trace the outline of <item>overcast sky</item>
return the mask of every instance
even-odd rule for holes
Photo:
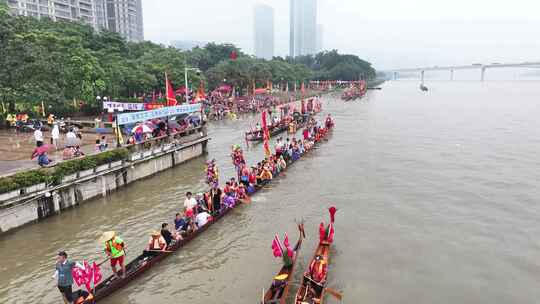
[[[381,0],[375,1],[353,0],[319,0],[319,11],[318,22],[324,25],[323,49],[337,49],[341,52],[355,54],[373,63],[377,69],[383,69],[440,65],[503,62],[540,61],[540,0]],[[145,39],[166,44],[172,40],[189,40],[227,42],[234,43],[248,53],[253,53],[253,5],[259,1],[268,4],[275,8],[275,55],[288,55],[289,23],[289,0],[143,0]]]

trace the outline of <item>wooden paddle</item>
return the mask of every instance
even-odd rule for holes
[[[331,288],[326,287],[325,290],[327,292],[333,296],[338,300],[341,301],[343,296],[342,295],[341,293]]]
[[[99,266],[100,266],[106,262],[110,260],[110,257],[107,258],[103,261],[96,265]]]
[[[164,250],[143,250],[146,252],[151,252],[166,253],[171,253],[174,251]]]

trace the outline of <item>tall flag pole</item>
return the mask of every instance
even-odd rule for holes
[[[167,106],[176,106],[177,104],[177,102],[174,91],[173,90],[172,85],[169,79],[168,78],[167,73],[165,73],[166,91]]]

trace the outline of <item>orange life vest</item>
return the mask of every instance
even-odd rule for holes
[[[150,250],[163,250],[166,245],[166,243],[163,243],[161,240],[161,236],[156,236],[152,235],[152,241],[150,246]]]
[[[314,260],[310,265],[309,270],[310,268],[310,273],[311,277],[314,281],[319,283],[323,281],[325,279],[326,275],[326,263],[323,262],[325,261],[319,260],[320,261]]]

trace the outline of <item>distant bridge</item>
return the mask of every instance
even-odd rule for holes
[[[405,73],[420,72],[421,80],[423,84],[424,81],[424,75],[426,71],[450,71],[450,80],[453,80],[455,70],[465,70],[476,69],[480,70],[480,80],[484,82],[486,69],[501,68],[540,68],[540,62],[523,62],[521,63],[502,63],[480,64],[463,65],[455,66],[435,66],[431,67],[409,68],[390,70],[384,71],[382,72],[388,73],[392,73],[394,80],[398,78],[399,73]]]

